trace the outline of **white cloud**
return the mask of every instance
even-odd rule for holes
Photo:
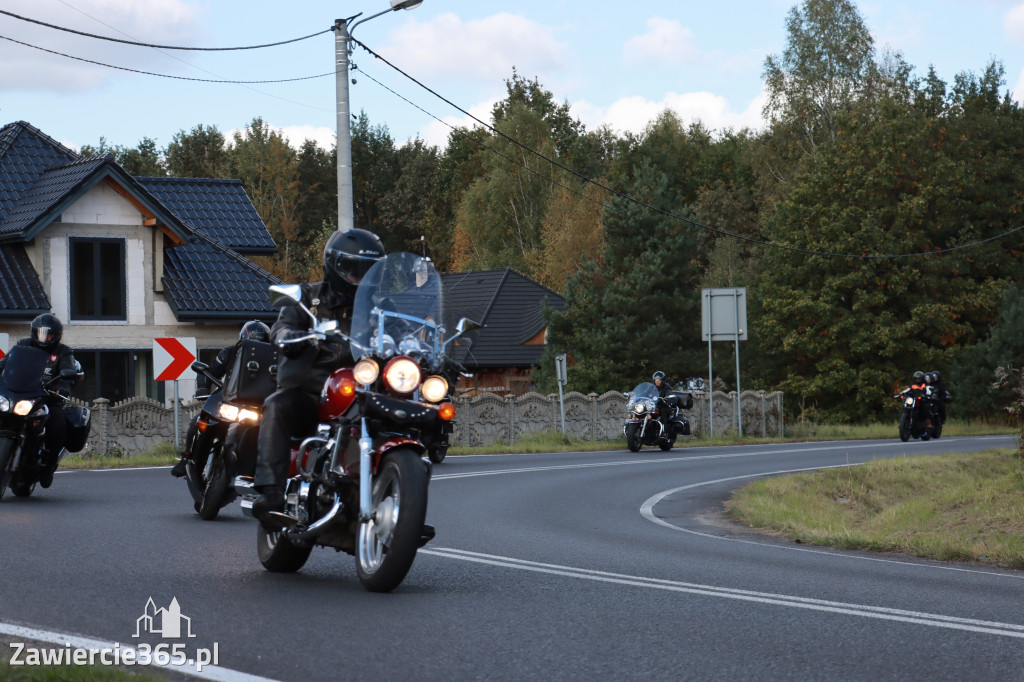
[[[444,123],[433,120],[421,130],[421,138],[429,145],[442,149],[446,148],[449,135],[453,127],[473,128],[480,125],[469,116],[460,117],[448,116],[442,118]],[[491,99],[471,106],[468,111],[478,119],[490,123],[491,119],[491,112],[498,99]]]
[[[181,61],[151,48],[132,46],[80,36],[33,24],[7,16],[0,16],[0,34],[17,39],[26,45],[0,40],[0,87],[16,90],[74,92],[89,90],[115,75],[125,76],[126,72],[51,53],[56,52],[98,62],[140,70],[177,72],[186,67]],[[148,0],[144,3],[127,0],[78,0],[72,10],[67,5],[26,0],[9,0],[3,4],[5,9],[15,14],[83,32],[133,41],[177,45],[200,44],[205,36],[196,16],[194,8],[183,0]],[[28,45],[53,51],[47,52]]]
[[[1008,39],[1012,42],[1020,44],[1024,44],[1024,4],[1017,4],[1004,15],[1004,31]]]
[[[695,58],[698,52],[695,42],[693,32],[676,21],[658,17],[653,17],[647,20],[648,33],[630,38],[624,46],[624,56],[627,61],[635,63],[651,61],[667,64],[677,64],[686,62]]]
[[[1010,91],[1012,98],[1019,103],[1024,103],[1024,68],[1020,72],[1016,83]]]
[[[551,28],[521,16],[502,12],[483,19],[464,21],[453,13],[441,14],[424,23],[413,20],[391,34],[389,46],[378,51],[423,74],[438,77],[474,78],[490,82],[510,77],[514,66],[525,76],[562,67],[566,60],[567,46],[556,39]]]
[[[676,113],[686,125],[699,120],[709,129],[720,132],[726,128],[740,129],[745,127],[756,129],[762,125],[761,112],[764,102],[763,94],[750,102],[745,110],[738,112],[730,110],[728,102],[724,97],[708,92],[668,93],[659,101],[654,101],[638,96],[622,98],[607,107],[601,107],[585,102],[574,104],[571,108],[573,115],[579,118],[590,129],[605,125],[620,133],[628,132],[639,133],[662,112],[668,109]]]
[[[335,129],[329,127],[308,125],[277,126],[267,123],[270,130],[286,138],[289,146],[296,150],[300,149],[306,139],[311,139],[320,147],[326,150],[333,148],[336,143]],[[246,138],[248,129],[229,129],[223,133],[227,143],[232,145],[236,132]]]

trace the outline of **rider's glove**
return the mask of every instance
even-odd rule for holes
[[[283,354],[287,357],[295,357],[301,354],[305,349],[309,347],[309,341],[286,343],[286,342],[306,336],[308,332],[298,330],[294,330],[285,333],[280,339],[279,345]]]

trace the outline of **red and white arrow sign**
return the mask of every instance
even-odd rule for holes
[[[186,338],[154,338],[153,352],[155,380],[160,381],[173,381],[179,379],[184,372],[188,370],[197,357],[196,340],[193,336]]]
[[[5,333],[0,333],[0,358],[3,358],[6,353],[9,349],[9,334]]]

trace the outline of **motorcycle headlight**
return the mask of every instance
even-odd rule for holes
[[[365,358],[356,363],[353,369],[353,377],[358,384],[365,385],[370,385],[379,377],[379,368],[378,363],[371,359]]]
[[[914,405],[914,398],[910,397],[906,397],[904,403],[905,401],[905,406],[910,407]]]
[[[406,357],[398,357],[390,361],[384,370],[384,381],[393,392],[400,395],[406,395],[412,393],[420,383],[421,377],[421,372],[417,363]]]
[[[227,403],[223,403],[219,406],[218,413],[219,416],[226,421],[236,421],[239,416],[239,409],[237,406]]]
[[[10,410],[11,406],[10,400],[5,396],[0,395],[0,412],[5,412]]]
[[[25,416],[30,413],[34,404],[33,400],[21,400],[14,404],[13,413],[19,416]]]
[[[241,409],[238,413],[238,421],[242,422],[247,421],[258,422],[260,419],[260,413],[252,410],[246,409]]]
[[[638,414],[643,414],[646,410],[646,405],[641,401],[637,401],[633,407],[634,412]]]
[[[443,377],[437,376],[430,376],[424,382],[421,388],[422,395],[428,402],[440,402],[447,395],[448,389],[448,383]]]

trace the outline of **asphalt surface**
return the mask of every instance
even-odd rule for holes
[[[451,457],[434,469],[428,517],[438,536],[420,552],[405,582],[390,595],[369,594],[360,587],[351,555],[317,548],[299,574],[270,574],[255,556],[256,525],[231,506],[215,522],[204,522],[193,512],[185,484],[161,469],[59,473],[52,488],[20,500],[7,495],[0,503],[0,623],[137,646],[182,643],[187,654],[217,645],[221,679],[231,679],[231,670],[281,680],[534,680],[664,680],[697,679],[849,680],[1024,679],[1024,572],[867,553],[830,551],[763,537],[725,521],[720,509],[730,492],[753,478],[793,470],[853,464],[875,458],[1014,446],[1012,437],[946,438],[933,442],[865,441],[588,453]],[[176,599],[195,636],[169,640],[136,629],[150,598],[159,609]]]

